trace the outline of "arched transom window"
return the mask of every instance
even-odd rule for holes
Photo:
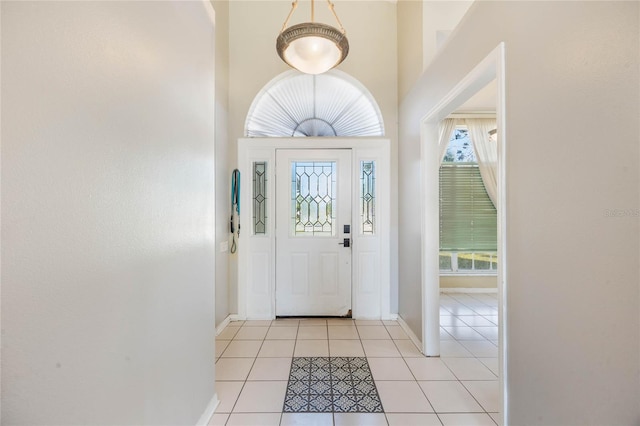
[[[267,84],[255,98],[250,108],[245,125],[245,135],[249,137],[304,137],[308,136],[327,137],[384,136],[384,126],[379,107],[370,92],[356,79],[341,71],[332,70],[326,73],[317,75],[302,74],[296,71],[289,71],[280,75]]]

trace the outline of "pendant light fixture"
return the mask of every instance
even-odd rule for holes
[[[301,23],[287,28],[290,19],[298,5],[298,0],[294,0],[291,10],[284,23],[277,39],[276,46],[278,54],[283,61],[292,67],[306,74],[321,74],[340,64],[347,57],[349,46],[344,29],[335,11],[334,5],[331,1],[327,0],[328,6],[339,26],[339,30],[329,25],[314,22],[315,16],[315,7],[314,0],[311,0],[311,22]]]

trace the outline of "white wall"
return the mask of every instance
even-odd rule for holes
[[[469,288],[492,289],[497,289],[497,276],[493,275],[480,275],[476,276],[468,275],[440,275],[440,289],[457,288]]]
[[[214,29],[202,2],[2,2],[2,331],[2,424],[110,424],[195,424],[214,395]]]
[[[237,139],[244,136],[244,124],[251,103],[262,87],[279,74],[290,69],[278,56],[275,49],[276,38],[291,7],[291,1],[232,1],[230,5],[230,86],[229,157],[231,166],[236,167]],[[337,68],[356,78],[368,88],[375,98],[381,110],[385,124],[386,135],[391,141],[391,187],[397,187],[397,104],[397,41],[396,4],[386,1],[340,1],[336,6],[336,11],[346,30],[350,45],[349,57]],[[392,222],[391,267],[391,306],[394,313],[397,307],[397,228],[397,194],[393,192],[391,218]],[[237,305],[236,257],[231,255],[230,278],[230,309]],[[323,2],[316,2],[316,21],[337,25]],[[301,2],[290,23],[290,25],[309,20],[309,2]],[[245,223],[245,234],[249,228]]]
[[[397,2],[398,54],[398,99],[403,99],[420,76],[424,70],[423,61],[423,4],[426,2],[410,0],[400,0]]]
[[[216,238],[216,254],[215,258],[216,284],[215,301],[216,325],[220,325],[230,313],[229,304],[229,253],[228,249],[230,241],[229,225],[230,211],[230,175],[232,169],[229,164],[229,134],[228,130],[229,114],[229,2],[225,0],[212,0],[216,18],[215,73],[216,78],[215,97],[216,101],[215,110],[215,152],[216,218],[215,222]]]
[[[639,205],[639,55],[639,2],[476,2],[403,104],[400,111],[401,169],[401,206],[405,211],[411,205],[410,190],[417,191],[418,165],[410,160],[419,154],[419,119],[502,40],[506,47],[506,206],[507,372],[508,424],[537,425],[638,424],[640,395],[639,252],[639,223],[634,214],[608,218],[606,211],[616,209],[636,211]],[[401,230],[400,258],[408,258],[401,268],[411,280],[401,280],[400,293],[400,314],[414,318],[419,308],[420,261],[412,254],[419,249],[419,226]],[[419,336],[419,324],[410,323]]]
[[[474,1],[456,0],[438,0],[434,1],[430,0],[424,0],[422,3],[422,20],[423,30],[422,34],[423,56],[423,67],[426,68],[434,58],[450,34],[456,27]]]
[[[397,5],[398,29],[398,49],[399,99],[402,100],[419,78],[424,70],[434,58],[450,34],[458,24],[474,1],[458,0],[424,0],[420,1],[410,0],[398,0]]]

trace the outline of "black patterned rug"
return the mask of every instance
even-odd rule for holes
[[[366,357],[294,357],[292,363],[284,404],[284,412],[336,412],[359,413],[380,413],[384,412]]]

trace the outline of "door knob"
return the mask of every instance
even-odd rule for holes
[[[343,245],[343,246],[348,248],[349,246],[350,248],[350,240],[349,238],[345,238],[344,237],[343,242],[339,243],[339,245]]]

